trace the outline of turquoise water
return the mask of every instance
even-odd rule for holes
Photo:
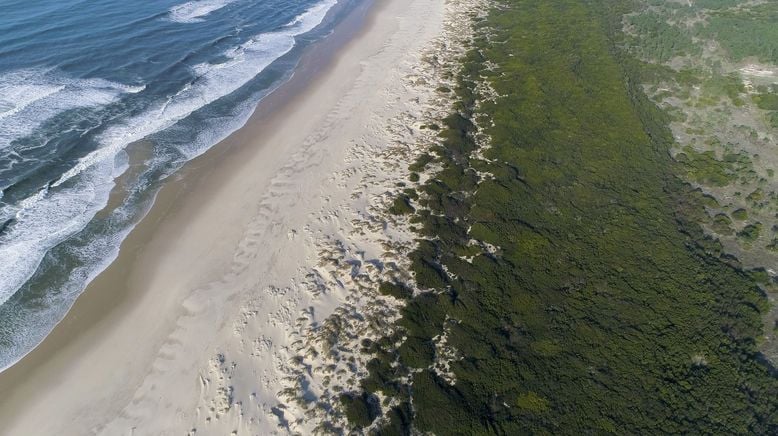
[[[342,14],[360,0],[250,0],[148,1],[0,0],[3,12],[0,16],[0,368],[8,366],[38,344],[63,316],[87,283],[116,257],[120,242],[147,210],[161,183],[180,167],[244,124],[257,102],[292,73],[303,47],[327,35]]]

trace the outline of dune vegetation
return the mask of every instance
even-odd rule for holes
[[[374,355],[361,391],[343,394],[343,402],[354,428],[368,427],[377,416],[378,398],[400,399],[388,412],[379,434],[408,434],[411,429],[438,434],[633,434],[637,433],[772,434],[778,432],[778,378],[758,350],[767,304],[764,288],[770,278],[761,270],[745,270],[700,223],[711,222],[734,237],[755,241],[763,227],[752,222],[736,231],[728,213],[708,218],[708,208],[717,200],[702,193],[696,182],[727,185],[749,168],[750,158],[735,153],[723,159],[689,148],[677,161],[671,152],[678,147],[669,126],[674,114],[660,108],[644,93],[646,78],[668,72],[635,56],[622,22],[639,3],[616,0],[499,0],[479,28],[479,36],[463,61],[457,90],[458,102],[440,129],[440,143],[411,170],[422,173],[434,161],[437,174],[396,201],[391,213],[410,214],[419,231],[419,245],[412,258],[415,283],[384,283],[381,292],[406,301],[398,332],[378,341],[363,340],[364,351]]]

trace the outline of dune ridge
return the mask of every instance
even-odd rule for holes
[[[414,247],[414,235],[405,216],[385,213],[409,178],[408,164],[434,144],[436,133],[427,124],[448,114],[451,97],[438,89],[464,49],[478,1],[394,0],[376,5],[364,27],[294,102],[264,123],[247,126],[186,169],[177,182],[180,186],[162,192],[153,210],[135,233],[146,234],[140,243],[131,236],[116,262],[82,299],[87,300],[103,288],[126,287],[130,297],[84,333],[51,353],[40,351],[18,364],[29,373],[22,382],[0,381],[15,401],[13,407],[0,408],[9,435],[56,431],[60,434],[263,434],[308,433],[345,426],[338,399],[341,392],[355,387],[364,374],[367,357],[359,352],[359,342],[389,329],[398,315],[399,301],[377,293],[380,281],[399,276],[408,281],[406,256]],[[78,301],[70,319],[90,316]],[[59,341],[56,329],[49,342]],[[46,423],[34,418],[44,412]],[[66,318],[60,331],[72,323]]]

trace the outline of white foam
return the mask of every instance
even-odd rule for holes
[[[0,92],[2,92],[0,99],[0,119],[15,115],[29,106],[63,90],[64,86],[60,85],[44,84],[36,84],[21,84],[21,86],[16,86],[12,87],[0,85]]]
[[[0,358],[0,373],[20,360],[36,347],[43,340],[54,325],[61,321],[85,286],[110,265],[117,257],[121,243],[133,228],[132,223],[127,221],[127,225],[116,229],[116,233],[97,235],[89,240],[88,245],[69,251],[84,263],[72,271],[58,294],[50,294],[45,296],[46,303],[34,310],[33,318],[34,324],[25,329],[19,329],[13,332],[12,344]],[[126,205],[114,211],[114,215],[129,215]],[[122,171],[128,167],[124,165],[117,170]],[[30,319],[24,318],[25,323]],[[19,316],[29,316],[29,314]]]
[[[326,0],[313,6],[279,31],[261,34],[241,45],[222,53],[226,61],[217,64],[205,63],[198,64],[192,67],[197,79],[163,102],[156,104],[139,116],[127,120],[121,125],[109,129],[99,137],[99,141],[103,146],[87,155],[52,184],[52,187],[58,187],[94,164],[110,158],[130,144],[169,127],[207,105],[232,93],[247,83],[276,60],[291,50],[295,45],[295,37],[308,32],[320,24],[330,8],[336,4],[337,0]]]
[[[133,87],[100,79],[73,79],[56,72],[25,69],[14,71],[0,75],[0,150],[7,149],[14,140],[28,135],[45,122],[58,114],[71,109],[101,106],[116,101],[122,93],[140,92],[143,87]]]
[[[321,23],[329,10],[337,3],[337,0],[325,0],[315,5],[296,17],[294,20],[287,24],[287,27],[294,27],[296,34],[302,34],[311,31]]]
[[[249,81],[276,59],[289,51],[294,45],[293,36],[278,34],[264,34],[234,51],[233,56],[229,61],[221,64],[199,64],[192,69],[200,75],[196,81],[162,103],[156,105],[138,116],[126,120],[123,124],[110,128],[97,138],[103,146],[80,159],[76,164],[53,183],[51,187],[58,187],[91,166],[111,158],[128,145],[171,126],[190,115],[195,111],[235,91]]]
[[[7,233],[0,235],[0,268],[0,305],[8,300],[32,275],[48,250],[84,228],[100,208],[106,204],[113,183],[105,183],[106,178],[112,181],[113,165],[96,165],[71,188],[52,192],[44,190],[23,201],[19,206],[15,215],[16,221]]]
[[[0,304],[4,303],[32,276],[48,250],[84,228],[97,212],[106,205],[117,174],[114,162],[117,155],[128,145],[174,125],[197,110],[235,91],[247,83],[274,61],[290,51],[295,45],[295,37],[311,30],[320,24],[329,9],[337,2],[333,0],[326,0],[311,8],[279,31],[259,35],[245,43],[224,53],[225,62],[216,64],[204,63],[194,66],[193,70],[198,76],[196,80],[173,96],[150,107],[141,115],[125,120],[122,124],[110,127],[97,138],[101,147],[82,158],[47,189],[39,192],[14,206],[16,221],[7,233],[0,235],[0,300]],[[74,87],[81,93],[90,90],[96,94],[86,100],[97,103],[109,100],[108,94],[99,94],[103,90],[109,90],[111,98],[115,98],[116,92],[139,92],[140,89],[102,82],[100,86]],[[212,144],[188,152],[194,155],[199,154]],[[64,184],[73,179],[73,184]]]
[[[204,17],[236,1],[237,0],[200,0],[198,1],[192,1],[172,7],[169,11],[169,20],[180,23],[192,23],[204,21]]]

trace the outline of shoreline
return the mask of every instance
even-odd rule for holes
[[[148,209],[120,243],[121,251],[138,251],[150,241],[149,229],[135,230],[142,225],[151,226],[146,220],[158,221],[170,213],[164,209],[177,206],[173,202],[182,202],[182,197],[195,188],[189,185],[200,168],[219,164],[221,159],[227,159],[227,154],[239,148],[241,152],[246,153],[251,141],[250,136],[259,134],[258,130],[274,122],[274,118],[281,118],[281,113],[305,97],[304,91],[313,85],[322,69],[326,70],[337,60],[338,52],[354,38],[367,31],[372,17],[377,12],[372,9],[376,0],[367,0],[349,12],[347,17],[333,29],[333,33],[307,47],[298,64],[286,80],[258,102],[245,124],[211,147],[201,155],[186,163],[184,167],[169,177],[163,184]],[[112,298],[89,290],[103,286],[93,284],[99,280],[107,280],[101,277],[119,261],[120,254],[90,281],[63,318],[41,342],[17,361],[0,370],[0,393],[6,388],[3,374],[25,361],[45,343],[54,332],[61,329],[59,324],[71,325],[81,316],[70,315],[74,308],[85,304],[80,302],[84,294],[96,294],[90,298]],[[65,341],[76,339],[73,334],[62,332],[62,336],[68,335]],[[67,345],[57,339],[57,348]],[[91,328],[91,326],[78,325],[76,329]],[[109,302],[105,303],[120,305],[117,301]],[[128,296],[120,293],[121,298]],[[137,232],[144,235],[133,235]],[[52,345],[52,352],[56,351]],[[241,131],[250,130],[250,133]]]
[[[147,293],[136,285],[133,293],[128,285],[120,286],[118,291],[104,292],[128,278],[140,255],[151,249],[166,249],[153,241],[155,235],[162,233],[168,242],[173,242],[176,230],[162,227],[172,214],[197,214],[200,205],[188,198],[196,191],[205,191],[207,196],[215,196],[219,187],[197,180],[201,176],[209,177],[216,167],[223,165],[240,165],[230,153],[251,154],[254,139],[262,128],[279,121],[296,105],[303,104],[306,90],[314,86],[332,65],[341,51],[355,38],[368,31],[378,7],[373,0],[369,0],[356,8],[325,38],[309,46],[289,78],[259,102],[246,124],[190,162],[170,177],[156,195],[150,209],[122,241],[119,255],[89,283],[62,319],[41,343],[23,357],[0,372],[0,392],[6,394],[24,383],[19,381],[34,373],[64,349],[76,346],[88,346],[89,338],[100,335],[94,331],[107,324],[113,312],[134,305]],[[5,415],[0,407],[0,418]],[[154,269],[144,265],[143,269]]]
[[[0,413],[9,434],[23,434],[25,425],[38,432],[40,408],[30,406],[37,402],[58,410],[56,418],[45,423],[58,431],[110,431],[113,417],[143,422],[143,418],[121,411],[137,397],[150,373],[157,369],[160,358],[171,360],[183,341],[173,336],[186,322],[198,317],[209,318],[210,324],[198,320],[199,329],[227,325],[229,315],[213,309],[230,309],[247,291],[232,282],[244,271],[234,271],[235,249],[247,245],[258,251],[262,244],[246,242],[243,230],[256,218],[262,207],[243,200],[258,197],[263,187],[270,186],[289,156],[339,110],[336,104],[321,112],[306,106],[313,100],[330,106],[354,91],[366,57],[385,50],[384,38],[394,35],[396,23],[384,23],[376,17],[395,18],[411,0],[395,0],[391,2],[360,5],[337,26],[333,34],[309,48],[292,77],[259,104],[246,125],[199,157],[190,162],[160,190],[150,211],[122,243],[118,258],[89,284],[65,317],[37,348],[0,374],[0,390],[7,400]],[[162,417],[178,422],[195,416],[174,406],[175,416]],[[196,353],[219,347],[214,334],[209,343],[205,336]],[[100,382],[115,378],[118,370],[122,379],[110,387]],[[225,295],[207,295],[216,288],[231,288]],[[278,131],[293,124],[298,133]],[[202,258],[212,253],[233,254],[228,256]],[[79,379],[78,375],[94,374],[91,380]],[[225,213],[224,205],[233,207],[233,214]],[[208,307],[217,298],[223,306]],[[115,427],[135,428],[120,421]],[[59,395],[74,399],[67,405]],[[182,252],[196,258],[177,258]],[[240,178],[247,173],[256,173],[250,178]],[[201,419],[198,405],[195,420]],[[238,184],[238,192],[228,189]],[[57,426],[67,422],[67,430]],[[192,388],[198,388],[192,376]],[[150,307],[156,312],[143,312]],[[160,428],[170,427],[167,421]]]
[[[347,0],[337,2],[328,11],[317,28],[311,32],[319,32],[318,28],[327,27],[335,23],[325,36],[301,48],[295,66],[265,90],[259,91],[264,94],[246,116],[243,125],[225,135],[195,157],[185,163],[183,167],[168,176],[146,204],[137,210],[138,214],[133,219],[133,223],[117,234],[124,234],[119,241],[119,245],[123,246],[126,239],[146,217],[156,203],[159,192],[165,186],[173,182],[179,181],[183,173],[193,160],[204,159],[206,154],[216,154],[215,148],[240,147],[231,137],[239,131],[258,123],[266,123],[272,112],[291,104],[294,98],[300,98],[304,87],[308,86],[322,67],[331,64],[345,44],[355,35],[363,31],[364,21],[369,21],[370,9],[376,0]],[[64,315],[37,344],[11,363],[0,363],[0,374],[19,363],[42,343],[66,317],[75,303],[96,278],[115,262],[118,252],[94,262],[100,266],[90,270],[90,276],[82,290],[69,306]],[[95,217],[107,216],[120,202],[127,188],[123,186],[127,171],[114,178],[116,184],[110,192],[108,202],[104,207],[96,212]],[[141,150],[153,145],[144,138],[128,145],[126,149],[132,167],[135,153],[149,153]],[[287,62],[288,53],[277,58],[274,62]],[[264,72],[266,68],[258,72],[257,77]],[[243,118],[242,114],[235,118]]]

